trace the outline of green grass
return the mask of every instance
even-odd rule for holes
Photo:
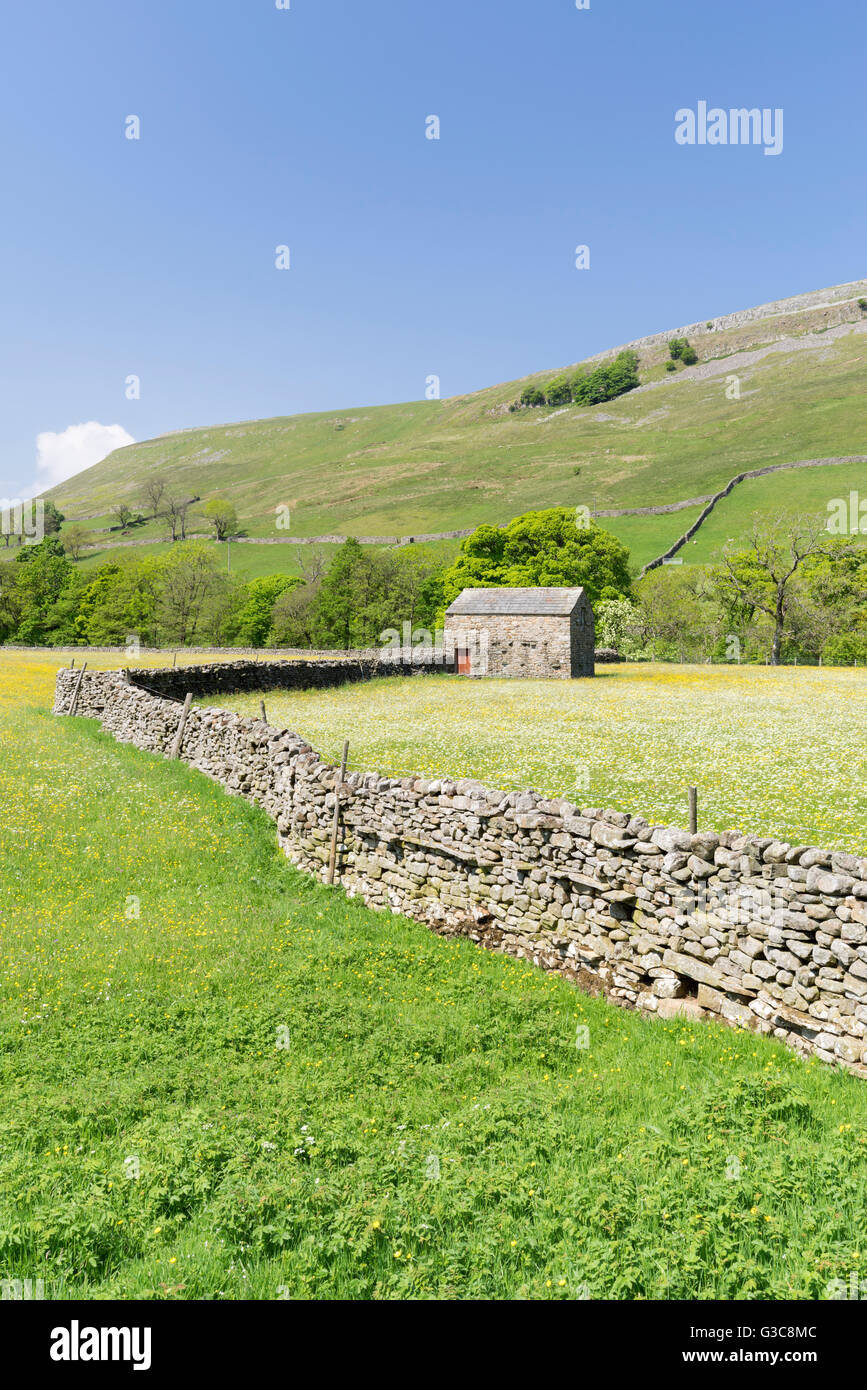
[[[809,513],[829,517],[828,504],[834,498],[848,499],[850,491],[857,491],[863,500],[867,495],[867,464],[842,464],[819,468],[795,470],[744,481],[716,506],[695,537],[679,553],[687,563],[706,564],[715,561],[728,539],[748,535],[754,516],[761,515]],[[681,535],[691,523],[691,518],[677,529]]]
[[[315,552],[323,554],[327,565],[338,547],[331,544],[319,544],[315,546],[279,545],[251,545],[231,543],[228,557],[226,543],[213,543],[218,555],[221,568],[230,569],[232,574],[248,581],[262,576],[280,573],[304,577],[304,566],[310,567]],[[78,563],[83,570],[95,569],[106,563],[126,563],[134,559],[166,554],[171,548],[171,542],[157,542],[142,546],[118,548],[106,547],[84,553]],[[435,562],[447,561],[457,552],[459,541],[435,541],[415,545],[414,550]],[[375,552],[385,547],[373,546]]]
[[[273,827],[263,814],[186,768],[116,744],[85,720],[53,720],[43,711],[55,659],[7,655],[0,692],[0,823],[2,827],[0,1069],[4,1101],[0,1126],[0,1276],[44,1280],[48,1298],[668,1298],[823,1299],[829,1281],[861,1269],[867,1188],[867,1089],[854,1077],[799,1059],[782,1045],[709,1025],[645,1020],[580,993],[565,981],[390,915],[378,915],[295,872],[277,853]],[[589,1026],[590,1050],[576,1049],[577,1026]]]
[[[127,447],[51,492],[68,517],[100,515],[122,498],[135,503],[144,478],[161,474],[186,495],[229,496],[250,535],[275,536],[275,506],[289,506],[294,534],[413,534],[464,528],[484,522],[504,523],[520,512],[554,504],[620,508],[668,503],[715,492],[740,470],[796,459],[853,454],[863,450],[867,335],[858,330],[862,316],[852,305],[769,317],[696,337],[704,377],[662,372],[664,348],[642,349],[642,373],[649,386],[600,407],[507,412],[525,381],[548,381],[553,371],[446,400],[366,407],[187,430]],[[687,512],[609,524],[618,535],[636,534],[636,558],[642,563],[660,553],[682,532]],[[800,510],[825,486],[807,471],[777,475],[766,484],[772,501]],[[774,339],[786,331],[806,346],[781,352],[772,350]],[[852,320],[846,336],[834,339],[822,330],[837,320]],[[739,375],[741,399],[726,399],[726,377]],[[747,491],[732,506],[749,506]]]
[[[600,666],[593,681],[467,680],[452,676],[397,677],[330,690],[265,694],[269,722],[293,728],[329,759],[338,761],[344,737],[351,741],[351,765],[392,774],[473,776],[492,786],[536,789],[549,796],[564,796],[583,806],[612,807],[668,825],[688,823],[687,788],[697,786],[701,827],[719,830],[738,828],[795,842],[867,855],[867,796],[862,755],[867,670],[860,669],[647,665]],[[260,697],[250,694],[201,700],[257,716]]]

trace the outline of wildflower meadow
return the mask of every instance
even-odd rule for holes
[[[867,1185],[867,1095],[863,1082],[747,1033],[682,1020],[646,1021],[519,961],[434,935],[417,923],[373,912],[293,870],[277,852],[272,825],[263,814],[186,767],[116,744],[85,719],[53,720],[48,712],[57,658],[0,654],[0,748],[2,1107],[0,1123],[0,1278],[40,1283],[45,1298],[132,1299],[824,1299],[863,1266]],[[401,728],[415,700],[444,701],[447,687],[421,681],[400,698]],[[301,695],[291,713],[310,736],[320,736],[313,699]],[[485,693],[479,739],[495,744],[497,696]],[[459,737],[431,761],[468,749],[469,706],[462,706]],[[353,694],[316,696],[337,731],[333,702]]]

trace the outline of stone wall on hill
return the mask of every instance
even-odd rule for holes
[[[337,882],[375,908],[405,914],[444,934],[456,934],[564,974],[582,987],[648,1014],[720,1021],[778,1038],[801,1052],[867,1077],[867,859],[735,832],[691,834],[615,810],[579,808],[563,799],[499,790],[469,779],[390,777],[350,771],[344,780],[298,735],[225,710],[192,707],[180,751],[181,760],[262,807],[276,824],[280,845],[297,867],[325,878],[336,797],[340,803]],[[315,664],[237,662],[190,668],[83,674],[77,713],[97,719],[115,739],[158,754],[168,754],[178,729],[182,693],[274,688],[279,675],[288,689],[378,675],[380,663],[322,663],[320,672],[302,669]],[[79,672],[58,673],[54,714],[68,713]]]

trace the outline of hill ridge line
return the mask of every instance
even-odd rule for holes
[[[867,293],[867,280],[857,280],[821,290],[808,292],[784,299],[771,301],[764,304],[638,337],[582,358],[564,368],[550,368],[530,373],[516,380],[525,381],[550,372],[561,371],[588,363],[599,362],[625,350],[663,346],[674,336],[687,336],[709,338],[720,332],[765,319],[782,318],[788,313],[806,312],[838,307],[854,302]],[[482,388],[450,399],[467,399],[492,388]]]

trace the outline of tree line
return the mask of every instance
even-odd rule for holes
[[[561,373],[544,386],[531,385],[524,388],[517,402],[509,408],[513,412],[521,408],[575,404],[583,406],[593,406],[615,398],[637,387],[640,383],[638,372],[638,355],[633,351],[627,349],[617,354],[614,359],[591,370],[583,366],[572,373]]]
[[[867,550],[860,536],[831,536],[822,517],[756,519],[747,540],[729,544],[712,565],[665,564],[636,581],[625,545],[572,507],[527,512],[504,527],[481,525],[465,539],[451,562],[412,547],[372,547],[349,538],[326,565],[324,552],[313,548],[298,557],[301,575],[277,574],[246,580],[225,572],[213,545],[203,540],[180,541],[162,556],[126,554],[87,569],[73,563],[56,534],[0,560],[0,641],[35,645],[125,645],[133,635],[145,646],[206,645],[350,650],[381,645],[386,630],[408,631],[412,641],[444,627],[446,606],[466,587],[584,587],[595,611],[597,648],[613,648],[630,660],[867,663]]]
[[[446,605],[464,588],[510,585],[585,585],[591,600],[620,597],[632,593],[627,549],[595,523],[579,527],[571,507],[524,514],[503,528],[484,525],[463,541],[455,561],[446,562],[416,548],[362,546],[354,537],[341,544],[327,566],[321,549],[298,555],[302,575],[275,574],[246,581],[225,572],[211,544],[202,540],[180,541],[162,556],[124,554],[88,569],[73,563],[56,535],[21,550],[12,561],[0,561],[0,641],[37,645],[125,645],[133,635],[145,646],[221,645],[351,649],[380,645],[387,629],[434,632],[443,625]]]

